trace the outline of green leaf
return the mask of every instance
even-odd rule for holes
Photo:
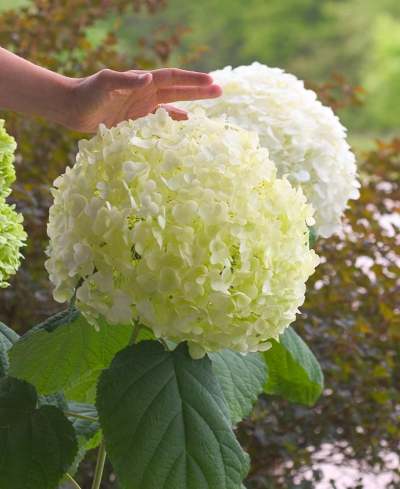
[[[111,326],[101,320],[99,332],[89,324],[80,313],[71,314],[69,310],[56,316],[37,327],[19,340],[9,352],[10,362],[10,375],[26,380],[34,385],[41,394],[49,394],[59,391],[64,391],[66,398],[75,400],[79,402],[94,402],[96,384],[101,371],[109,365],[116,352],[122,349],[128,344],[132,331],[132,326]]]
[[[5,325],[0,321],[0,377],[4,376],[8,373],[9,365],[8,351],[12,346],[19,339],[19,335]]]
[[[227,407],[219,384],[213,373],[210,359],[194,360],[189,356],[186,344],[181,344],[174,352],[165,351],[159,342],[146,341],[129,347],[118,353],[108,370],[103,372],[98,387],[97,406],[109,456],[122,487],[132,489],[172,488],[177,489],[238,489],[248,469],[248,457],[238,443],[232,430]]]
[[[7,339],[10,345],[14,344],[15,343],[19,340],[20,336],[14,331],[1,322],[0,323],[0,336],[2,336],[6,339]]]
[[[279,342],[272,340],[272,348],[264,353],[264,357],[267,367],[268,372],[267,381],[264,387],[264,392],[268,394],[275,394],[281,396],[290,401],[310,406],[314,405],[322,392],[324,383],[323,376],[319,363],[312,352],[306,344],[297,334],[292,327],[288,327],[281,336]]]
[[[231,420],[234,425],[250,414],[251,410],[259,395],[263,392],[263,388],[266,378],[266,366],[261,355],[257,353],[251,353],[244,355],[229,350],[225,350],[221,352],[208,354],[212,363],[213,370],[222,388],[230,413]]]
[[[138,336],[135,342],[136,343],[138,343],[142,341],[150,340],[154,340],[155,338],[154,333],[150,329],[145,326],[141,324],[139,324],[140,328]]]
[[[37,409],[37,395],[33,386],[24,381],[9,377],[5,377],[0,380],[0,487],[10,489],[54,489],[72,462],[77,450],[77,445],[73,428],[71,424],[57,407],[51,406],[43,406]]]
[[[75,308],[72,307],[58,313],[50,317],[43,322],[31,329],[28,333],[29,334],[38,330],[45,330],[48,332],[52,332],[58,328],[58,327],[68,323],[71,323],[77,319],[80,315],[79,311]]]

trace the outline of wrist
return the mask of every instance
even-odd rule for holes
[[[81,80],[79,79],[58,75],[57,84],[57,100],[54,106],[54,111],[50,117],[53,121],[73,130],[74,128],[74,122],[76,115],[76,88]]]
[[[77,105],[72,103],[74,87],[79,80],[64,76],[32,63],[0,47],[0,107],[4,109],[19,112],[23,114],[41,116],[51,121],[68,126],[72,116],[73,107]]]

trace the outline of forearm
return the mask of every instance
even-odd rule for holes
[[[0,109],[5,109],[23,113],[25,114],[42,116],[54,122],[64,124],[68,118],[69,104],[69,96],[73,83],[73,79],[65,77],[41,67],[35,65],[24,59],[17,56],[0,47]]]

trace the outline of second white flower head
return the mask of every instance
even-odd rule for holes
[[[223,87],[223,97],[184,103],[180,105],[191,112],[199,108],[205,110],[207,115],[211,117],[223,116],[244,128],[258,133],[261,145],[269,150],[270,157],[277,166],[279,177],[286,175],[292,184],[302,189],[315,210],[316,233],[324,237],[328,237],[340,229],[340,221],[349,199],[359,198],[355,159],[346,140],[346,131],[337,117],[330,108],[322,105],[313,91],[306,90],[302,81],[278,68],[270,68],[257,62],[247,66],[241,66],[233,69],[229,66],[223,69],[210,73],[216,83]]]

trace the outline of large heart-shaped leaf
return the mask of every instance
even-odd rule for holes
[[[43,406],[37,409],[37,395],[33,386],[24,381],[10,377],[0,378],[0,487],[6,489],[54,489],[72,462],[77,450],[77,443],[72,425],[58,408],[54,406]]]
[[[250,413],[254,404],[258,397],[262,393],[266,378],[266,365],[261,355],[257,353],[250,353],[245,355],[229,350],[224,350],[221,352],[209,354],[212,364],[213,370],[221,386],[228,406],[232,423],[236,424]]]
[[[67,311],[56,316],[37,327],[19,340],[9,352],[10,364],[10,375],[26,380],[34,385],[41,394],[48,394],[63,390],[66,397],[81,402],[94,402],[96,383],[101,371],[109,365],[116,352],[128,345],[133,326],[111,326],[100,320],[99,331],[90,325],[80,313]]]
[[[292,327],[288,327],[281,336],[279,342],[272,340],[272,348],[263,354],[267,367],[267,381],[264,387],[264,392],[268,394],[275,394],[281,396],[290,401],[311,406],[313,405],[322,393],[324,383],[323,376],[319,363],[312,352],[306,344],[297,334]]]
[[[0,377],[4,376],[8,373],[9,365],[8,351],[12,346],[19,339],[19,335],[5,325],[0,321]]]
[[[159,343],[154,341],[146,341],[129,347],[118,353],[108,370],[104,371],[100,379],[98,389],[97,406],[109,456],[124,489],[152,489],[156,488],[193,489],[238,489],[248,469],[248,457],[242,450],[233,433],[225,400],[208,358],[192,360],[184,343],[172,352],[165,351]]]

